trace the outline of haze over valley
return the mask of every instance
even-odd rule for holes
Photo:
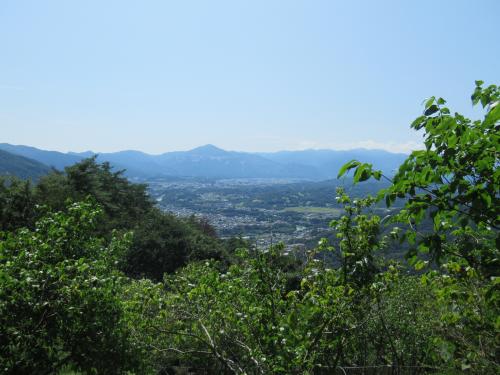
[[[314,246],[320,238],[329,235],[328,222],[340,214],[340,206],[335,202],[336,188],[343,187],[356,196],[372,192],[386,185],[372,182],[365,185],[354,187],[349,179],[337,180],[336,177],[341,166],[351,160],[356,159],[369,161],[390,176],[407,156],[380,150],[366,150],[362,149],[345,151],[323,150],[286,151],[272,153],[254,153],[226,151],[211,145],[202,146],[189,151],[164,153],[159,155],[152,155],[137,151],[123,151],[114,153],[74,152],[64,153],[2,143],[0,147],[0,168],[17,177],[38,179],[53,168],[61,170],[89,157],[96,157],[97,162],[109,162],[115,171],[124,170],[124,174],[133,181],[147,184],[149,193],[158,207],[179,217],[189,217],[193,215],[208,220],[222,238],[242,236],[263,249],[274,243],[283,242],[290,248],[298,247],[303,250]],[[1,159],[2,155],[8,155],[9,159]]]

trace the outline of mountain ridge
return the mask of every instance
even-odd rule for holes
[[[392,174],[408,155],[379,150],[355,149],[351,150],[330,150],[326,149],[318,150],[282,151],[266,153],[253,152],[228,151],[211,144],[203,145],[187,151],[176,151],[159,154],[150,154],[136,150],[126,150],[108,153],[97,153],[92,151],[63,153],[56,151],[41,150],[30,146],[18,146],[5,143],[0,143],[0,149],[9,152],[33,159],[47,165],[60,169],[94,155],[99,162],[109,162],[116,170],[125,170],[128,177],[147,178],[167,176],[191,177],[226,178],[294,178],[316,180],[335,178],[338,171],[343,164],[353,159],[372,163],[375,168],[383,170],[386,174]]]
[[[51,168],[35,160],[19,155],[8,152],[9,151],[0,150],[0,176],[14,176],[25,179],[31,179],[36,180],[40,177],[50,172]]]

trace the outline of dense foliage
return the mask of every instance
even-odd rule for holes
[[[214,230],[196,219],[182,220],[161,211],[155,207],[148,196],[144,185],[131,183],[123,176],[122,171],[115,172],[108,163],[98,164],[94,157],[82,161],[65,169],[64,173],[55,171],[41,178],[37,184],[16,179],[0,179],[0,230],[11,231],[23,227],[34,228],[36,220],[47,212],[65,211],[68,203],[83,201],[89,199],[101,208],[103,214],[98,217],[99,222],[93,230],[96,236],[109,238],[113,230],[126,231],[133,230],[135,234],[129,248],[121,262],[123,268],[130,276],[139,277],[145,276],[160,281],[164,272],[172,272],[186,264],[189,260],[213,258],[223,260],[227,258],[229,253],[224,243],[214,237]]]
[[[192,372],[220,374],[330,374],[334,373],[453,374],[497,374],[500,370],[498,355],[500,331],[499,310],[499,147],[500,111],[498,86],[477,84],[472,100],[483,105],[486,113],[483,120],[471,121],[456,113],[452,116],[443,99],[430,98],[425,105],[425,113],[411,125],[424,133],[425,149],[413,152],[391,179],[369,165],[354,160],[340,169],[340,176],[353,169],[355,183],[373,178],[387,180],[388,186],[375,197],[352,199],[340,188],[336,199],[345,214],[329,224],[337,241],[323,240],[302,259],[296,259],[280,244],[263,251],[251,248],[241,238],[222,243],[208,224],[197,219],[179,220],[159,211],[149,202],[143,186],[129,184],[121,175],[90,159],[43,179],[34,187],[18,180],[0,184],[1,219],[0,258],[0,358],[3,373],[50,373],[71,370],[87,373],[163,373],[188,369]],[[406,264],[382,256],[387,248],[396,244],[408,250]],[[405,205],[390,216],[380,217],[376,205],[383,201],[389,207],[397,198]],[[333,253],[340,261],[336,268],[321,260]]]
[[[0,278],[2,286],[0,290],[0,360],[2,372],[19,374],[50,373],[68,365],[94,373],[111,374],[132,368],[135,359],[123,321],[123,312],[120,291],[123,278],[116,270],[116,262],[128,246],[128,239],[113,237],[108,245],[92,235],[100,212],[87,203],[69,205],[67,212],[50,214],[36,222],[34,230],[22,229],[4,235],[0,243]]]

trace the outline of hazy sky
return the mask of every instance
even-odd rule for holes
[[[44,1],[0,0],[0,142],[31,145],[47,149],[81,151],[89,149],[100,152],[133,149],[154,153],[187,149],[209,143],[231,150],[266,151],[285,149],[367,147],[401,151],[414,147],[422,138],[408,128],[411,121],[422,112],[421,101],[431,95],[445,96],[452,108],[471,116],[481,114],[472,111],[469,98],[476,79],[500,84],[500,0],[361,1],[267,0],[262,1],[118,0]]]

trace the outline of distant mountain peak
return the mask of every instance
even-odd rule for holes
[[[220,154],[220,153],[224,153],[228,152],[212,144],[205,144],[207,145],[200,146],[193,149],[189,152],[204,153],[211,153],[211,154],[215,153]]]

